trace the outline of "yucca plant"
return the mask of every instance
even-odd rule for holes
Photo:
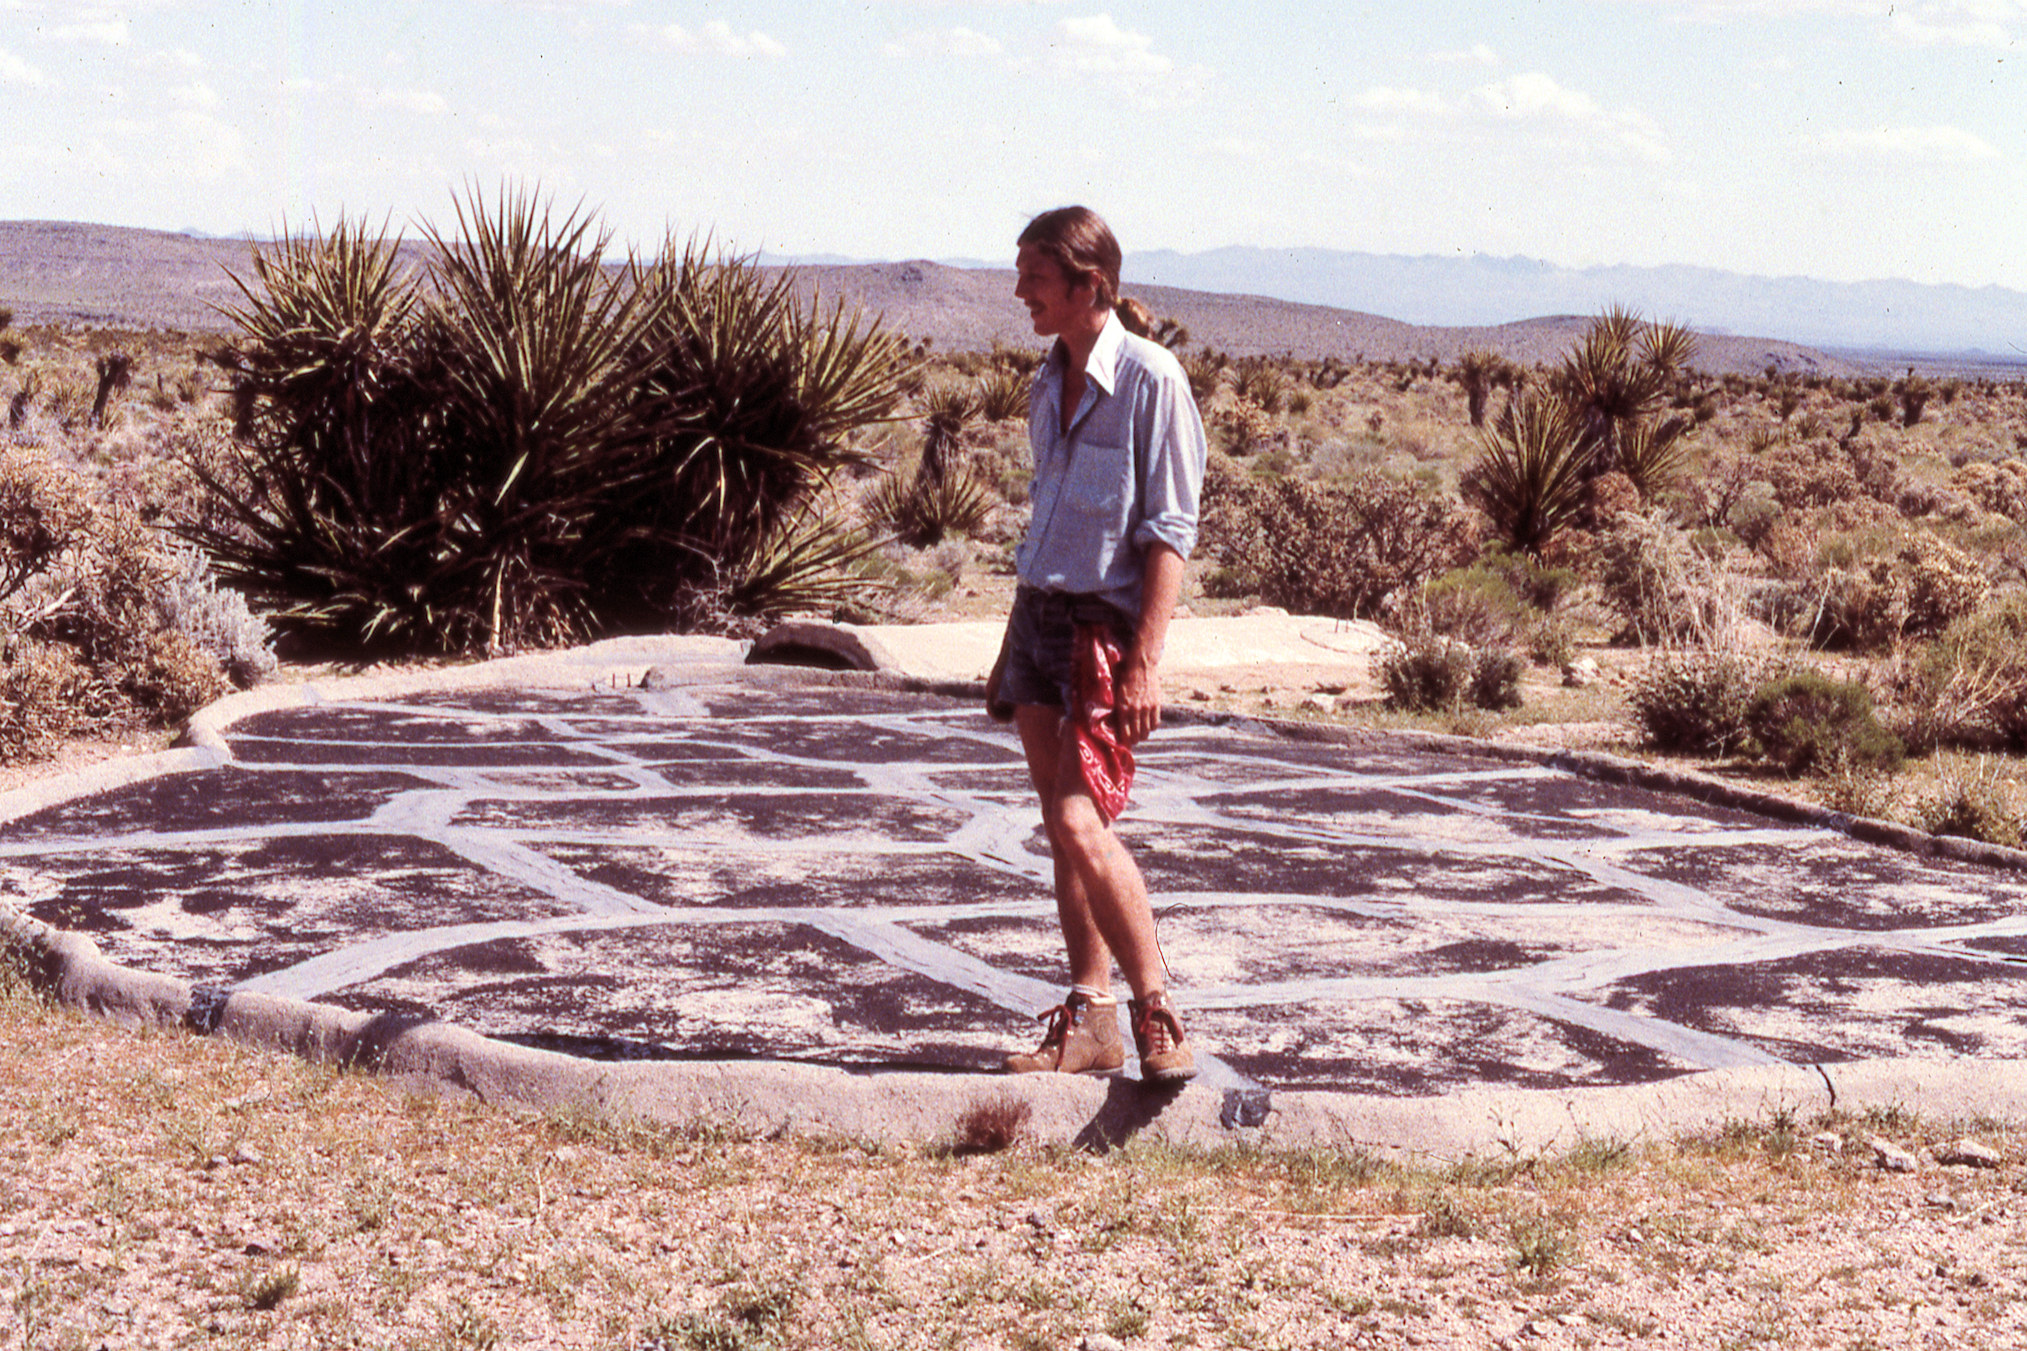
[[[631,626],[673,611],[685,589],[715,585],[723,572],[779,575],[762,565],[838,469],[869,459],[849,438],[853,430],[892,416],[915,360],[905,339],[839,304],[801,303],[790,275],[765,276],[751,260],[714,255],[706,244],[695,241],[629,268],[629,284],[648,318],[640,349],[647,371],[637,397],[664,410],[648,471],[638,482],[610,495],[592,527],[618,542],[609,567],[592,581],[599,611]]]
[[[886,477],[873,492],[866,507],[866,516],[901,542],[921,549],[941,542],[950,535],[974,535],[988,520],[996,502],[992,489],[970,465],[962,465],[933,480],[921,474],[906,478],[897,474]]]
[[[1592,443],[1595,473],[1623,470],[1627,437],[1651,420],[1695,353],[1694,336],[1682,325],[1646,322],[1634,312],[1614,305],[1596,319],[1556,373],[1552,386],[1581,414],[1586,438]]]
[[[980,375],[977,390],[978,412],[988,423],[1027,418],[1032,380],[1029,373],[1003,364],[996,364]]]
[[[220,575],[267,609],[282,632],[410,642],[414,646],[456,646],[450,633],[433,645],[406,629],[413,602],[428,593],[434,527],[444,501],[459,496],[460,473],[441,450],[437,417],[443,383],[439,351],[423,337],[416,280],[398,268],[399,239],[341,219],[330,233],[286,237],[271,249],[255,250],[253,282],[234,276],[245,302],[224,312],[239,325],[241,341],[216,357],[232,373],[237,417],[233,453],[222,467],[191,459],[190,468],[226,508],[224,524],[185,524],[183,532],[211,556]]]
[[[790,594],[809,595],[808,569],[845,556],[796,528],[830,470],[854,458],[847,435],[898,399],[906,346],[856,317],[797,303],[790,278],[765,279],[751,264],[688,250],[614,271],[602,262],[609,237],[581,210],[556,217],[532,192],[505,192],[491,205],[476,193],[458,203],[455,233],[424,229],[436,252],[425,286],[399,272],[399,241],[352,224],[256,253],[256,283],[242,283],[241,343],[231,357],[241,403],[239,463],[229,475],[193,466],[230,508],[225,526],[185,528],[229,577],[263,602],[284,632],[414,650],[495,652],[685,621],[703,590],[755,609],[780,608],[760,594],[773,578]]]
[[[1588,501],[1587,471],[1592,451],[1579,411],[1557,393],[1528,389],[1514,396],[1490,428],[1479,431],[1480,458],[1460,479],[1460,490],[1489,517],[1501,538],[1516,548],[1537,554],[1550,538],[1577,521]]]

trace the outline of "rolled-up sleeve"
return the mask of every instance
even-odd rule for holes
[[[1206,438],[1201,418],[1186,380],[1179,368],[1149,370],[1136,442],[1147,459],[1141,467],[1141,517],[1133,532],[1132,543],[1139,550],[1159,541],[1188,559],[1197,541],[1200,498],[1207,457]]]

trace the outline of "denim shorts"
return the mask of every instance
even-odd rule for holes
[[[1008,656],[999,691],[1001,699],[1009,704],[1069,707],[1072,702],[1072,670],[1075,630],[1082,624],[1106,625],[1123,650],[1133,639],[1134,618],[1111,603],[1095,596],[1041,590],[1023,585],[1017,590],[1008,625]]]

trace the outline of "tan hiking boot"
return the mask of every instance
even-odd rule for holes
[[[1040,1046],[1035,1051],[1009,1055],[1005,1061],[1009,1073],[1052,1072],[1077,1073],[1101,1073],[1120,1069],[1124,1063],[1124,1050],[1118,1026],[1115,1000],[1095,1001],[1075,989],[1066,996],[1064,1003],[1037,1015],[1049,1023]]]
[[[1178,1083],[1192,1078],[1197,1073],[1193,1052],[1187,1043],[1179,1021],[1164,991],[1156,990],[1141,999],[1129,1000],[1131,1024],[1141,1064],[1143,1082],[1152,1083]]]

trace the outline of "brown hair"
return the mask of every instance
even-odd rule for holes
[[[1117,307],[1122,251],[1111,230],[1097,214],[1087,208],[1073,205],[1046,211],[1033,218],[1017,239],[1017,246],[1033,246],[1054,259],[1073,284],[1079,277],[1088,279],[1095,288],[1099,305],[1109,308]]]

